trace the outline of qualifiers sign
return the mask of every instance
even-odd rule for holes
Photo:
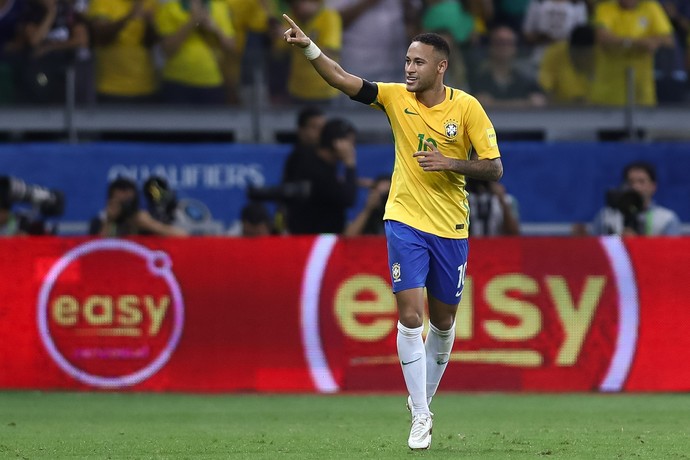
[[[637,338],[639,310],[635,280],[627,251],[619,238],[597,239],[512,239],[476,240],[472,242],[464,293],[457,312],[456,341],[442,385],[443,390],[483,390],[618,391],[622,388],[633,360]],[[337,239],[332,236],[321,236],[315,243],[304,276],[301,304],[303,337],[306,356],[316,388],[320,391],[405,389],[395,346],[397,317],[395,298],[391,291],[384,246],[372,239]]]
[[[84,384],[106,388],[118,388],[134,385],[152,376],[169,360],[181,337],[184,319],[184,305],[179,286],[173,273],[171,258],[163,251],[153,251],[133,242],[122,240],[95,240],[76,247],[65,254],[54,264],[46,276],[39,293],[37,319],[41,339],[49,354],[61,369]]]

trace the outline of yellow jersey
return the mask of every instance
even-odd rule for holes
[[[150,49],[143,44],[146,28],[145,22],[140,17],[128,21],[111,43],[103,46],[95,46],[96,80],[96,85],[98,92],[107,95],[128,97],[149,95],[155,92],[157,85],[154,63]],[[91,0],[87,13],[88,17],[94,19],[103,19],[114,22],[120,20],[129,14],[134,4],[134,0]],[[157,4],[156,0],[144,0],[144,8],[153,12]]]
[[[595,76],[592,83],[591,102],[603,105],[624,105],[626,101],[627,68],[633,69],[635,79],[634,92],[637,105],[651,106],[656,104],[656,97],[654,77],[654,57],[653,53],[631,49],[627,50],[607,50],[598,45],[596,52]],[[633,9],[622,9],[617,0],[608,0],[597,5],[594,17],[595,26],[605,29],[619,37],[634,39],[665,36],[672,34],[672,26],[661,5],[655,1],[642,1]]]
[[[204,87],[214,87],[223,84],[223,77],[216,54],[217,50],[207,40],[201,32],[194,30],[188,36],[175,55],[167,57],[162,73],[164,79],[191,86]],[[189,12],[184,9],[179,1],[170,1],[159,6],[154,19],[155,25],[159,34],[164,37],[177,32],[190,18]],[[223,0],[209,0],[208,5],[209,15],[223,33],[230,37],[234,37],[234,29],[231,22],[228,4]]]
[[[540,64],[538,76],[539,83],[543,90],[553,98],[554,102],[562,104],[575,103],[581,103],[586,101],[589,95],[590,79],[587,74],[576,70],[570,57],[570,47],[568,41],[558,41],[548,46],[545,51]]]
[[[495,130],[489,118],[476,98],[460,90],[447,87],[445,101],[432,107],[426,107],[418,101],[414,93],[408,91],[402,83],[378,83],[378,96],[372,106],[385,112],[392,128],[395,147],[395,160],[389,197],[385,209],[384,219],[398,221],[422,231],[442,237],[458,239],[468,237],[469,211],[464,175],[448,171],[434,172],[424,172],[412,154],[426,149],[424,141],[434,144],[444,156],[467,161],[473,148],[480,159],[494,159],[500,157]]]
[[[231,19],[235,33],[236,56],[224,60],[223,64],[225,67],[226,75],[232,82],[238,82],[240,78],[242,60],[245,50],[249,32],[265,33],[268,29],[269,14],[260,3],[260,0],[226,0],[230,11]]]
[[[288,80],[288,90],[290,95],[297,98],[308,100],[321,100],[334,98],[339,95],[338,90],[328,85],[313,67],[309,61],[305,59],[302,50],[294,46],[291,49],[291,68]],[[342,44],[342,19],[336,10],[324,8],[319,11],[309,23],[301,27],[305,34],[321,46],[327,54],[331,51],[340,51]]]

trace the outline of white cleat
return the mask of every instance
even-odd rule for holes
[[[420,413],[413,416],[410,434],[408,440],[408,445],[410,449],[416,450],[427,449],[430,447],[432,438],[432,425],[433,423],[431,414]]]

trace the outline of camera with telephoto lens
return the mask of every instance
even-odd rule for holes
[[[263,201],[287,202],[305,200],[310,197],[311,189],[311,184],[307,181],[297,181],[295,182],[286,182],[276,186],[260,187],[250,186],[247,190],[247,195],[250,200]]]
[[[8,208],[17,203],[25,203],[34,206],[42,216],[49,217],[54,217],[61,216],[64,211],[65,202],[63,193],[57,190],[50,189],[39,185],[32,184],[28,184],[22,180],[11,176],[0,176],[0,204]]]
[[[623,226],[634,230],[635,232],[640,233],[640,223],[638,217],[643,208],[643,197],[635,190],[626,186],[607,190],[605,197],[607,207],[617,210],[623,215]]]
[[[164,178],[157,176],[151,176],[145,182],[143,186],[143,193],[147,203],[149,211],[153,218],[159,221],[170,225],[175,219],[176,210],[178,206],[178,200],[175,192]]]

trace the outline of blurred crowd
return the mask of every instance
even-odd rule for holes
[[[340,62],[346,70],[372,81],[402,81],[404,57],[410,39],[419,32],[430,31],[445,35],[453,50],[446,84],[474,93],[485,106],[540,107],[556,104],[588,104],[618,106],[631,102],[644,106],[684,102],[687,96],[690,65],[690,0],[180,0],[0,0],[0,104],[64,104],[68,82],[73,82],[78,104],[154,103],[247,105],[254,88],[262,88],[266,100],[275,105],[304,104],[327,106],[343,103],[342,97],[318,77],[306,59],[280,39],[286,27],[280,15],[287,12],[327,54]]]

